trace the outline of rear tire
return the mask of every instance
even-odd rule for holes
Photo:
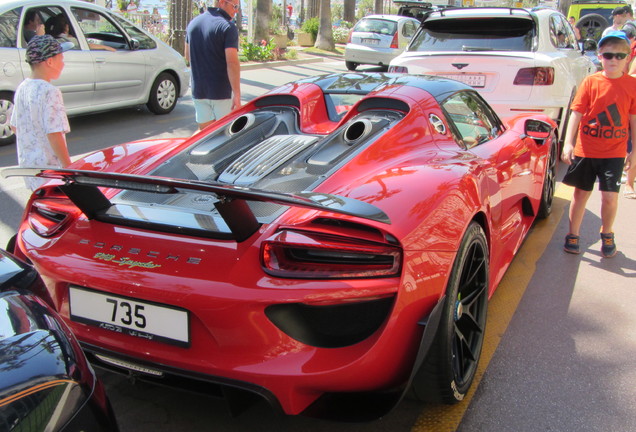
[[[355,71],[358,66],[358,64],[353,62],[347,61],[345,61],[345,65],[347,69],[347,70],[351,71]]]
[[[148,109],[155,114],[161,115],[170,113],[176,107],[178,92],[178,87],[175,79],[171,74],[164,72],[158,76],[152,86],[147,104]]]
[[[14,143],[16,138],[10,127],[10,120],[14,105],[14,93],[4,91],[0,93],[0,146],[10,145]]]
[[[548,217],[551,213],[553,200],[556,187],[556,177],[559,149],[558,143],[553,138],[548,159],[546,163],[546,169],[539,210],[537,213],[537,218],[544,219]]]
[[[484,339],[488,298],[489,273],[488,248],[486,237],[480,225],[473,221],[469,226],[463,238],[455,260],[447,289],[445,303],[439,328],[429,354],[412,381],[411,395],[418,400],[429,402],[453,404],[463,399],[474,378]]]

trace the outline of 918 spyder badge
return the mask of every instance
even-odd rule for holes
[[[152,261],[146,262],[137,261],[133,260],[128,257],[117,258],[115,255],[102,253],[96,253],[93,258],[100,260],[114,263],[120,266],[125,266],[129,268],[139,267],[153,269],[161,266],[160,264],[156,264]]]

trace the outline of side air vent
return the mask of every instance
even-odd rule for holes
[[[350,145],[352,145],[362,138],[368,135],[372,130],[372,123],[367,119],[363,119],[352,122],[346,129],[344,133],[344,138],[346,142]]]
[[[289,95],[272,95],[268,96],[264,96],[254,102],[257,107],[263,107],[277,105],[287,105],[296,107],[300,109],[300,103],[299,99],[295,96]]]
[[[232,123],[229,128],[229,134],[232,135],[240,132],[250,127],[254,124],[255,120],[255,116],[250,113],[241,116],[235,119]]]
[[[401,111],[407,113],[410,111],[409,105],[402,101],[397,99],[387,98],[372,97],[364,99],[359,103],[358,107],[358,111],[361,112],[369,110],[378,110],[385,109]]]
[[[318,140],[318,137],[301,135],[277,135],[263,141],[249,150],[239,157],[224,170],[218,178],[220,182],[239,185],[250,185],[263,178],[275,170],[287,161],[291,159]]]

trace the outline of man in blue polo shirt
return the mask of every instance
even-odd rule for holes
[[[195,110],[196,120],[200,130],[222,117],[241,105],[240,86],[240,65],[238,55],[238,29],[231,21],[239,7],[239,0],[215,0],[215,7],[210,7],[203,13],[192,20],[187,27],[186,31],[185,58],[190,62],[191,70],[191,87]]]

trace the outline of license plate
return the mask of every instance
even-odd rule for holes
[[[366,38],[362,38],[361,41],[364,44],[373,45],[377,45],[379,44],[379,40],[377,39]]]
[[[73,286],[69,291],[70,316],[72,320],[120,333],[155,341],[178,345],[185,347],[189,347],[189,325],[188,312],[182,309],[159,304],[142,301],[132,298],[113,295]]]
[[[456,80],[473,87],[477,87],[480,88],[485,87],[486,76],[482,74],[443,74],[439,76],[447,78]]]

